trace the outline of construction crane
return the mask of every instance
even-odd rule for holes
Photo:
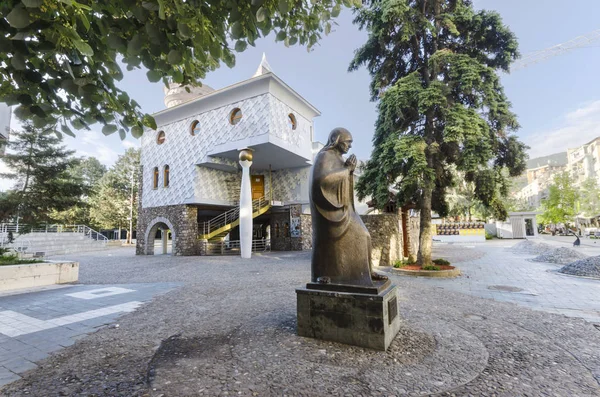
[[[511,71],[519,70],[546,60],[547,59],[556,56],[561,55],[574,49],[588,47],[600,40],[600,28],[587,34],[575,38],[569,41],[541,50],[530,53],[515,61],[511,66]]]

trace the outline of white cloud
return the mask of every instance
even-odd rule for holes
[[[140,145],[139,141],[136,141],[124,140],[121,142],[122,146],[126,149],[133,148],[139,148],[140,146]]]
[[[535,133],[522,139],[531,149],[529,150],[530,158],[543,156],[565,151],[569,148],[573,148],[584,144],[600,136],[600,99],[585,105],[580,108],[566,114],[563,122],[561,126],[553,129]]]

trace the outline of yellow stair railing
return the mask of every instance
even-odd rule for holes
[[[239,225],[239,206],[238,206],[206,222],[199,223],[199,239],[203,239],[211,241],[223,239],[230,231],[232,229]],[[252,218],[255,218],[267,212],[271,206],[271,201],[264,196],[252,201]]]

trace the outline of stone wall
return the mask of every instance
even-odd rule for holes
[[[312,232],[310,215],[300,214],[299,236],[296,237],[292,236],[290,210],[285,209],[271,213],[270,220],[271,242],[271,249],[275,251],[298,251],[312,248]]]
[[[172,236],[172,255],[199,255],[201,248],[198,238],[197,207],[186,205],[174,205],[139,209],[138,216],[138,224],[137,228],[138,234],[136,250],[136,254],[141,255],[150,255],[154,254],[154,239],[157,229],[165,225],[171,230]]]
[[[312,219],[310,214],[301,214],[301,230],[302,228],[301,249],[304,250],[312,250]]]
[[[375,266],[389,266],[403,257],[402,252],[402,232],[400,215],[387,213],[386,214],[370,215],[362,215],[361,217],[371,236],[372,250],[371,254],[372,264]]]

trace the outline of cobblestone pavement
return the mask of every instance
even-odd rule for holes
[[[92,289],[114,287],[134,289],[139,285],[153,284],[162,291],[132,312],[119,317],[119,327],[103,327],[41,360],[19,380],[5,386],[0,392],[4,396],[80,396],[227,396],[321,396],[326,395],[377,396],[423,395],[468,396],[600,396],[600,330],[587,320],[526,308],[520,299],[514,303],[499,301],[496,295],[479,298],[471,278],[494,274],[491,285],[509,287],[521,282],[516,275],[524,272],[497,271],[500,262],[519,267],[538,265],[512,255],[500,244],[472,247],[445,246],[446,251],[472,250],[483,251],[458,265],[466,272],[482,268],[458,279],[438,280],[392,276],[399,288],[399,305],[403,322],[402,332],[388,352],[378,352],[295,336],[295,288],[306,282],[310,275],[310,256],[308,252],[255,255],[249,260],[232,257],[135,257],[131,248],[77,256],[80,263],[80,281],[86,285],[73,288]],[[489,291],[500,296],[514,296],[500,288]],[[545,284],[547,292],[559,285],[559,281]],[[532,272],[528,285],[532,286],[535,278]]]
[[[533,309],[583,318],[596,323],[600,323],[600,280],[573,277],[556,272],[562,265],[534,262],[527,260],[537,256],[511,252],[509,248],[520,240],[494,240],[488,243],[467,246],[435,244],[434,251],[437,257],[473,257],[473,251],[479,252],[481,256],[476,259],[458,263],[453,262],[460,268],[462,276],[454,279],[419,278],[419,283],[495,300],[515,303]],[[587,255],[600,255],[600,246],[588,249]],[[559,246],[565,246],[561,241],[543,239],[543,242]]]

